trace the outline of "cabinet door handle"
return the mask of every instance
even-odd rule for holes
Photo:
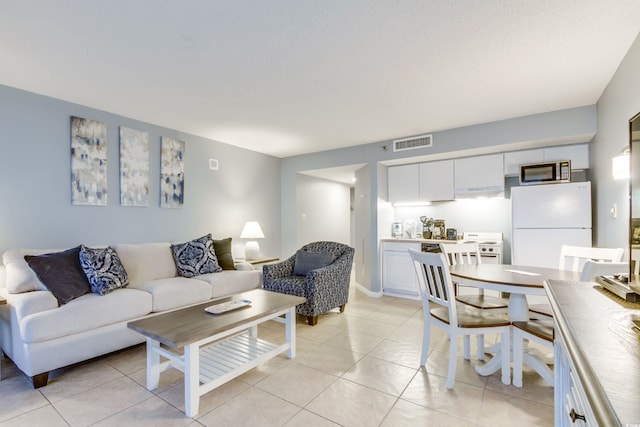
[[[576,420],[580,420],[584,422],[586,422],[586,420],[585,416],[578,413],[572,407],[572,409],[569,415],[572,421],[573,424],[574,422],[575,424]]]

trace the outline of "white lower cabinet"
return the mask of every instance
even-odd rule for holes
[[[395,242],[382,242],[381,252],[382,256],[382,282],[384,295],[419,298],[419,289],[415,271],[409,254],[407,249],[421,250],[421,243]]]
[[[565,344],[560,334],[556,332],[554,344],[554,370],[555,380],[554,389],[555,427],[584,426],[598,426],[586,396],[586,395],[574,368]]]

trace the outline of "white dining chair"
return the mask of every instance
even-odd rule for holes
[[[588,260],[584,263],[580,276],[580,281],[586,282],[593,281],[599,276],[612,276],[620,273],[629,274],[629,262],[608,262]]]
[[[447,389],[453,388],[456,369],[458,350],[458,337],[463,336],[464,358],[470,360],[470,335],[495,333],[500,335],[500,341],[502,354],[509,354],[510,340],[510,321],[500,317],[487,313],[487,310],[481,310],[457,304],[455,300],[453,284],[445,256],[441,253],[431,253],[421,252],[410,249],[409,253],[414,265],[419,285],[423,309],[424,320],[423,341],[420,365],[425,367],[428,354],[430,334],[430,329],[433,325],[446,331],[449,336],[449,362],[447,378]],[[504,357],[501,364],[502,380],[504,384],[510,384],[510,372],[509,357]],[[431,303],[436,307],[431,309]]]
[[[464,242],[466,243],[448,244],[440,244],[441,250],[450,266],[456,265],[473,264],[481,264],[481,258],[479,248],[477,242]],[[456,299],[459,302],[477,308],[482,309],[497,310],[493,313],[506,313],[508,308],[508,299],[487,295],[486,296],[483,288],[477,288],[477,293],[470,295],[463,295],[457,294]]]
[[[618,269],[620,265],[615,265],[605,266],[606,263],[620,263],[624,254],[624,249],[620,248],[609,248],[585,247],[566,245],[561,245],[558,269],[581,272],[581,281],[591,281],[595,276],[608,274],[609,271]],[[533,316],[541,316],[552,317],[551,308],[546,304],[531,304],[529,309]],[[589,260],[590,262],[586,272],[584,270],[585,265]]]
[[[552,370],[543,359],[533,352],[529,350],[525,342],[529,341],[534,342],[548,349],[553,350],[553,319],[547,318],[538,320],[518,321],[512,323],[513,353],[513,385],[518,388],[522,387],[523,375],[523,364],[525,363],[535,369],[545,381],[551,385],[554,385],[554,375]]]

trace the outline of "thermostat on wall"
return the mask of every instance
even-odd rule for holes
[[[219,166],[218,164],[218,160],[216,159],[210,158],[209,161],[209,169],[212,170],[218,170]]]

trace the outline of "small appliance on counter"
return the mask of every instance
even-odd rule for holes
[[[432,235],[432,231],[434,223],[434,219],[432,218],[427,218],[426,216],[422,216],[419,218],[422,223],[422,237],[425,239],[431,239]]]
[[[432,232],[432,238],[435,239],[446,239],[445,222],[443,219],[437,219],[435,220],[434,221],[434,228]]]
[[[458,234],[456,229],[452,228],[447,228],[446,231],[446,239],[449,240],[457,240],[458,238]]]
[[[414,239],[418,237],[417,234],[417,229],[418,229],[417,225],[417,221],[412,219],[408,219],[404,221],[404,237],[410,239]]]
[[[403,236],[403,229],[402,222],[399,220],[394,220],[393,223],[393,227],[392,229],[394,238],[402,238]]]

